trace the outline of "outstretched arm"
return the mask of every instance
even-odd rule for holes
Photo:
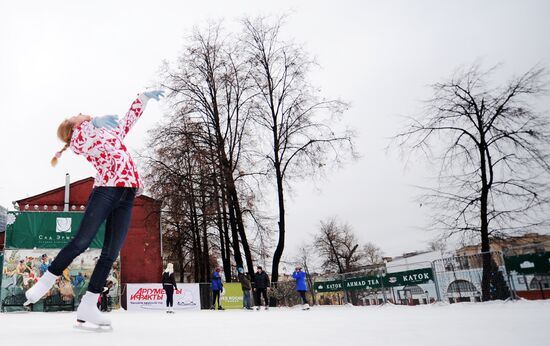
[[[138,98],[133,101],[128,112],[126,114],[119,122],[118,126],[115,130],[115,133],[122,139],[126,138],[125,137],[144,111],[148,101],[152,98],[158,101],[162,97],[164,92],[160,90],[153,90],[138,94]]]

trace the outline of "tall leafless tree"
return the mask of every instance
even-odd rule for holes
[[[183,117],[192,118],[203,125],[206,131],[203,140],[212,150],[211,164],[218,175],[217,186],[221,188],[216,192],[220,201],[217,205],[217,209],[223,211],[222,218],[217,220],[219,226],[229,223],[231,231],[231,239],[224,239],[222,254],[227,254],[227,244],[231,242],[236,266],[244,267],[241,252],[242,247],[249,273],[253,275],[253,262],[252,253],[245,230],[245,225],[241,203],[244,196],[240,196],[237,185],[244,159],[245,146],[243,144],[247,137],[247,123],[250,116],[249,110],[253,94],[251,90],[248,67],[237,46],[224,35],[219,24],[211,24],[204,30],[196,29],[178,63],[174,68],[167,66],[162,86],[169,90],[168,97],[172,102],[175,110]]]
[[[315,253],[313,246],[305,245],[307,244],[302,244],[299,248],[297,257],[295,262],[300,266],[303,267],[304,271],[306,274],[306,278],[311,296],[312,296],[312,301],[313,305],[316,305],[316,296],[315,294],[311,270],[312,270],[311,266],[314,261]]]
[[[497,68],[485,70],[476,64],[468,68],[460,70],[449,80],[432,85],[433,94],[422,116],[410,119],[410,125],[396,136],[397,144],[407,152],[421,152],[439,166],[438,187],[428,189],[422,198],[424,203],[430,204],[434,211],[434,227],[444,231],[447,235],[472,233],[480,235],[483,258],[482,300],[491,300],[491,272],[490,239],[495,236],[502,236],[517,230],[528,230],[541,225],[548,219],[548,175],[550,171],[550,158],[549,154],[550,128],[548,117],[536,111],[536,98],[544,93],[545,68],[535,67],[520,76],[499,85],[492,84],[491,79]]]
[[[263,146],[264,151],[258,157],[266,158],[269,171],[275,180],[277,192],[278,214],[278,237],[272,264],[272,282],[278,282],[279,266],[285,245],[286,223],[285,200],[285,185],[289,184],[292,177],[313,174],[329,162],[340,163],[345,155],[353,151],[351,131],[344,131],[338,135],[326,119],[320,119],[324,115],[334,116],[341,114],[348,106],[339,100],[325,100],[320,98],[317,91],[307,78],[313,63],[302,47],[283,40],[281,36],[282,18],[274,20],[261,18],[243,20],[244,30],[243,40],[251,68],[251,74],[257,95],[255,98],[256,108],[252,118],[270,141]]]
[[[204,181],[206,177],[211,175],[211,170],[206,163],[208,148],[203,146],[194,138],[199,126],[184,122],[165,127],[159,131],[155,131],[150,143],[154,154],[147,158],[149,168],[145,176],[152,193],[159,199],[164,201],[162,216],[165,239],[165,248],[169,258],[176,260],[182,279],[186,268],[193,272],[194,280],[198,282],[208,281],[210,275],[212,247],[213,243],[211,235],[209,231],[213,222],[212,199]]]

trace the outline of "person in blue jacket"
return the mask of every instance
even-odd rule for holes
[[[306,277],[306,273],[302,271],[302,270],[301,266],[297,266],[295,270],[292,275],[296,282],[296,290],[300,295],[303,306],[307,308],[308,307],[308,303],[306,297],[307,288]]]
[[[217,299],[218,310],[223,310],[220,300],[221,293],[223,292],[223,286],[222,279],[220,274],[221,268],[217,267],[214,273],[213,273],[211,285],[213,296],[211,308],[211,310],[215,310],[215,303]]]

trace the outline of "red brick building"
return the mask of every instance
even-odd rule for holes
[[[136,198],[133,209],[129,232],[121,252],[121,283],[154,283],[159,282],[159,277],[162,272],[160,219],[161,201],[142,195]],[[16,201],[20,211],[63,211],[64,203],[65,185],[44,193]],[[84,211],[93,186],[94,179],[90,177],[70,184],[69,203],[69,211]]]

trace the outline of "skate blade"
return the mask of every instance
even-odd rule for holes
[[[87,322],[79,320],[78,319],[76,325],[74,325],[74,328],[77,329],[92,332],[102,333],[111,332],[113,331],[112,325],[99,325],[87,324]]]

